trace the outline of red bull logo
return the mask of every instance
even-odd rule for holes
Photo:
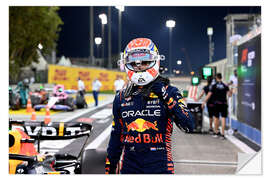
[[[137,136],[127,135],[125,138],[125,142],[130,143],[155,143],[153,144],[158,143],[163,143],[162,134],[160,133],[155,134],[154,136],[150,134],[144,134],[138,133],[138,135]]]
[[[156,133],[158,134],[153,135],[146,133],[141,134],[139,132],[137,136],[129,135],[128,134],[125,138],[125,141],[129,143],[161,143],[163,142],[162,135],[161,133]],[[153,123],[145,120],[141,118],[139,118],[129,124],[126,123],[127,131],[127,132],[131,131],[144,132],[144,131],[152,129],[156,131],[160,131],[159,130],[157,127],[157,121],[156,121]]]
[[[127,131],[128,133],[130,130],[140,132],[144,132],[146,130],[152,129],[158,131],[157,125],[157,121],[156,121],[153,123],[140,118],[137,119],[129,124],[126,123]]]

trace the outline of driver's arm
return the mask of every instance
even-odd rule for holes
[[[194,120],[189,110],[186,105],[182,96],[178,89],[176,87],[168,86],[168,87],[166,90],[168,94],[167,103],[169,110],[170,111],[174,121],[178,128],[183,129],[184,129],[185,132],[192,132],[194,128]]]
[[[153,92],[163,101],[165,106],[167,106],[169,112],[177,126],[181,129],[184,129],[186,133],[187,132],[192,132],[194,128],[194,121],[190,112],[186,106],[183,99],[182,95],[176,87],[165,85],[164,83],[156,81],[151,87]]]
[[[113,104],[113,116],[112,129],[110,139],[107,150],[107,155],[105,169],[105,173],[108,174],[115,174],[116,172],[117,165],[119,161],[122,151],[123,144],[122,143],[124,139],[123,134],[123,123],[120,114],[120,93],[118,93],[115,97]]]

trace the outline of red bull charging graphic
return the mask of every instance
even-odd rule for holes
[[[134,121],[128,124],[126,122],[127,132],[134,131],[135,131],[139,132],[137,136],[127,135],[125,140],[129,143],[161,143],[163,142],[162,135],[161,133],[158,133],[153,136],[153,135],[146,133],[141,134],[141,132],[152,129],[156,131],[160,130],[157,127],[157,121],[156,121],[153,123],[145,120],[141,118],[139,118]]]
[[[150,122],[140,118],[137,119],[129,124],[126,123],[127,131],[129,132],[130,130],[134,131],[143,132],[146,130],[152,129],[158,131],[157,124],[156,120],[154,123],[152,123]]]

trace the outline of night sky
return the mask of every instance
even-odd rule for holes
[[[242,13],[261,13],[261,7],[204,7],[181,7],[177,6],[165,7],[142,6],[138,7],[130,6],[126,8],[122,15],[122,51],[130,40],[140,37],[151,38],[158,48],[160,53],[166,56],[166,60],[162,62],[162,65],[167,66],[169,54],[169,28],[165,26],[166,20],[172,19],[176,21],[176,25],[173,29],[172,34],[172,66],[177,67],[176,61],[181,59],[183,64],[176,69],[188,72],[187,57],[188,55],[193,70],[198,71],[200,67],[209,63],[207,27],[213,27],[214,32],[213,39],[215,46],[213,61],[221,60],[226,57],[226,22],[224,18],[227,14]],[[63,55],[66,57],[79,57],[84,58],[89,57],[89,23],[89,7],[61,7],[59,13],[64,23],[59,37],[57,49],[57,58]],[[112,19],[111,32],[112,48],[112,54],[118,53],[118,9],[111,7]],[[108,7],[94,7],[94,37],[101,36],[101,23],[98,17],[99,14],[108,12]],[[105,44],[107,39],[107,25],[105,25]],[[97,57],[97,50],[95,45],[94,53]],[[105,57],[107,57],[107,48],[105,48]],[[187,55],[181,49],[186,48]],[[98,55],[101,56],[101,48]]]

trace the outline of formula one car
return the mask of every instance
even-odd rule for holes
[[[76,90],[68,89],[70,90],[65,90],[65,93],[70,94],[76,94],[75,100],[74,102],[76,105],[77,109],[87,108],[88,106],[84,96],[78,91]]]
[[[75,102],[76,100],[76,105],[78,109],[81,109],[87,107],[87,104],[85,98],[79,93],[77,93],[76,98]]]
[[[49,93],[46,91],[45,90],[42,85],[41,87],[40,85],[40,89],[36,89],[35,91],[30,93],[30,97],[32,106],[33,108],[35,105],[42,104],[47,104],[49,99]]]
[[[92,125],[87,123],[77,122],[61,123],[63,122],[54,122],[46,125],[42,122],[18,121],[10,120],[9,123],[10,128],[9,135],[9,174],[76,174],[103,173],[105,161],[105,152],[102,152],[94,150],[83,150],[90,136]],[[74,143],[76,143],[76,150],[71,150],[65,147],[61,149],[55,154],[40,154],[40,143],[47,140],[66,140],[68,139],[75,139]],[[98,163],[102,168],[96,170]],[[38,148],[34,147],[35,142]],[[78,148],[78,144],[80,144],[80,148]]]
[[[53,110],[73,111],[75,108],[75,102],[73,97],[68,96],[68,95],[64,90],[64,86],[62,85],[57,85],[56,87],[55,85],[53,92],[53,96],[49,97],[48,102],[47,104],[38,104],[34,106],[34,108],[37,112],[38,111],[43,108],[46,108],[46,106]]]

